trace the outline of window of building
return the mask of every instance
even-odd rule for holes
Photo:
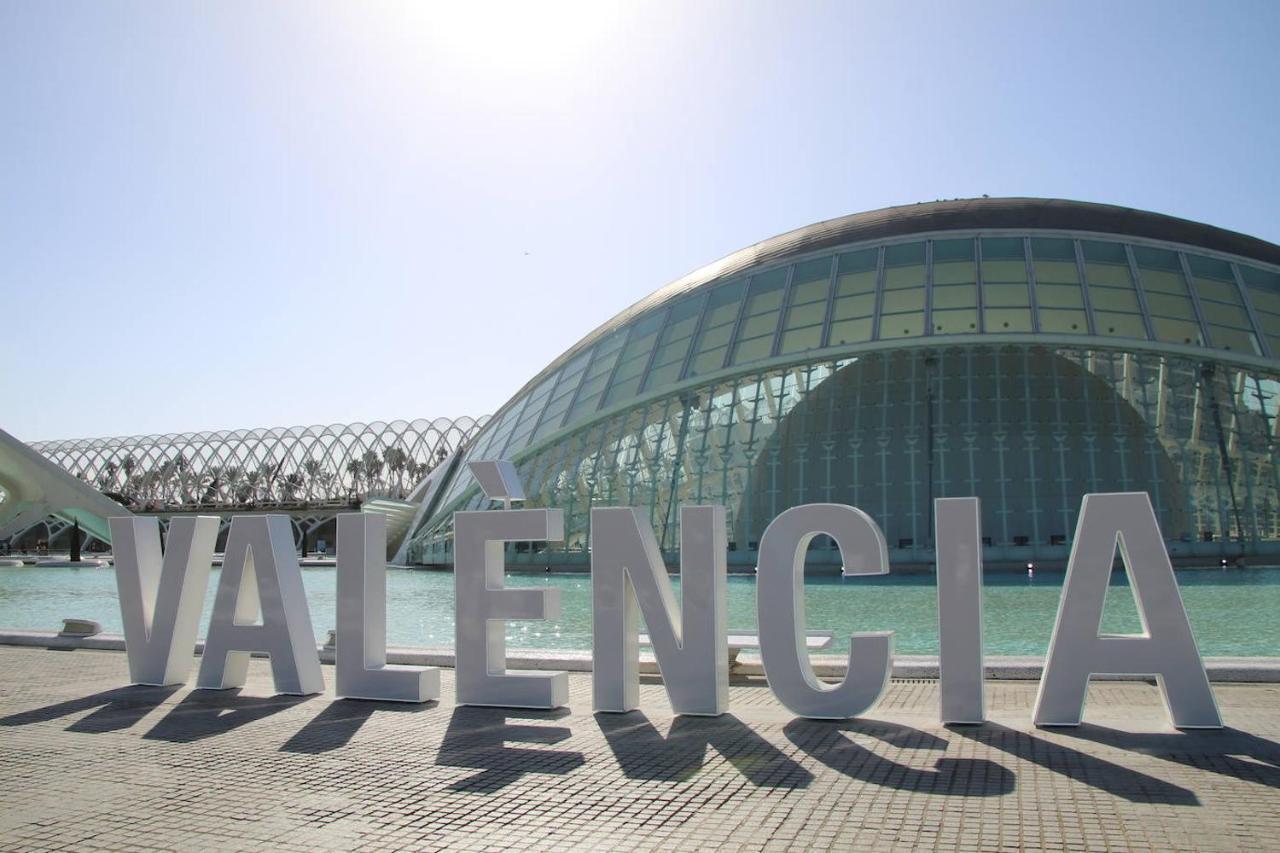
[[[970,239],[934,240],[933,247],[933,273],[931,319],[934,334],[965,334],[978,332],[976,268],[974,257],[974,241]]]
[[[1064,238],[1031,238],[1032,267],[1035,279],[1037,310],[1041,332],[1060,334],[1088,334],[1088,326],[1073,240]]]
[[[879,328],[879,335],[881,339],[924,335],[925,266],[925,244],[920,242],[887,246],[884,251],[884,289]]]
[[[689,376],[701,375],[719,370],[724,366],[733,329],[743,305],[743,298],[746,288],[746,280],[736,280],[718,286],[710,294],[706,311],[693,353],[688,372]]]
[[[793,272],[791,289],[779,347],[779,354],[793,353],[820,347],[822,343],[822,330],[826,315],[833,259],[829,257],[804,262],[796,265]]]
[[[678,380],[696,330],[699,317],[707,301],[707,294],[701,293],[686,298],[674,304],[669,317],[665,324],[648,374],[642,386],[646,390],[662,387]]]
[[[982,265],[982,290],[984,331],[991,333],[1031,332],[1032,328],[1026,261],[1022,238],[1001,238],[981,239]]]
[[[639,319],[632,326],[628,340],[620,355],[611,385],[606,392],[604,405],[608,406],[634,395],[639,389],[641,378],[658,337],[664,319],[668,312],[664,308]]]
[[[1132,250],[1152,321],[1153,331],[1157,340],[1181,344],[1203,344],[1199,326],[1177,253],[1172,251],[1144,246],[1134,246]]]
[[[1242,264],[1238,264],[1238,268],[1242,279],[1249,292],[1249,297],[1261,327],[1261,333],[1267,337],[1273,357],[1280,355],[1280,273]]]
[[[778,324],[778,316],[781,309],[787,276],[786,267],[751,277],[738,336],[733,349],[732,364],[740,364],[769,357]]]
[[[879,249],[867,249],[839,255],[837,259],[836,291],[834,296],[829,344],[833,346],[870,341],[872,333]]]
[[[596,345],[590,364],[586,370],[576,398],[566,418],[566,423],[573,423],[585,414],[597,410],[608,379],[617,361],[619,352],[626,338],[627,330],[623,328],[609,334]]]
[[[1253,328],[1237,287],[1230,264],[1220,259],[1188,254],[1186,258],[1195,291],[1199,298],[1212,346],[1252,355],[1262,355],[1263,351]]]
[[[1085,266],[1086,285],[1094,315],[1095,333],[1101,336],[1147,339],[1147,333],[1141,316],[1140,307],[1123,244],[1109,242],[1081,240]]]

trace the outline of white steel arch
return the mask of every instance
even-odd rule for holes
[[[372,497],[404,498],[440,462],[471,439],[488,418],[462,417],[371,422],[33,442],[30,447],[68,472],[128,506],[146,512],[195,509],[230,510],[289,505],[348,503]]]

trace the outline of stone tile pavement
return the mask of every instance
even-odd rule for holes
[[[571,675],[571,707],[558,713],[459,708],[452,704],[452,671],[444,670],[444,701],[420,706],[272,695],[267,663],[255,660],[243,691],[126,687],[126,661],[121,653],[0,647],[0,849],[450,849],[751,850],[818,849],[1280,850],[1280,686],[1214,685],[1229,730],[1184,734],[1164,727],[1157,691],[1148,684],[1105,682],[1091,688],[1085,726],[1077,730],[1037,730],[1029,724],[1034,682],[989,682],[989,724],[947,728],[937,724],[937,684],[930,681],[894,682],[872,717],[844,723],[801,721],[782,708],[759,679],[734,683],[731,715],[716,719],[673,718],[660,682],[642,685],[642,713],[593,716],[588,675]]]

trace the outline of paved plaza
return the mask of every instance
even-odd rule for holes
[[[332,700],[333,668],[324,667],[329,693],[311,697],[273,697],[267,663],[255,661],[242,691],[128,687],[123,653],[0,647],[0,846],[6,849],[610,849],[1033,849],[1280,849],[1280,686],[1215,685],[1228,730],[1183,734],[1165,727],[1155,687],[1135,682],[1097,684],[1091,689],[1085,725],[1077,730],[1036,730],[1028,723],[1035,682],[989,682],[989,723],[974,728],[938,725],[936,681],[895,681],[872,717],[841,723],[798,720],[776,702],[761,679],[734,682],[731,714],[717,719],[673,718],[660,682],[642,685],[642,713],[592,715],[589,675],[571,675],[571,706],[555,713],[455,707],[451,670],[443,671],[444,700],[419,706]]]

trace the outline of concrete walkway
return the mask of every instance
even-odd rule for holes
[[[7,849],[605,849],[961,849],[1280,849],[1280,687],[1269,684],[1215,685],[1228,731],[1181,734],[1165,727],[1155,687],[1135,682],[1107,682],[1091,688],[1085,726],[1077,730],[1036,730],[1028,723],[1035,682],[993,682],[988,685],[989,724],[943,728],[937,720],[937,684],[929,680],[895,681],[872,717],[842,724],[797,720],[776,702],[761,679],[741,680],[731,689],[732,715],[714,719],[673,718],[659,682],[642,685],[642,713],[595,716],[590,711],[590,676],[571,675],[571,708],[555,713],[458,708],[452,704],[452,672],[444,670],[444,702],[413,706],[272,695],[268,664],[254,660],[248,688],[224,692],[128,687],[125,660],[119,652],[0,647],[0,847]]]

